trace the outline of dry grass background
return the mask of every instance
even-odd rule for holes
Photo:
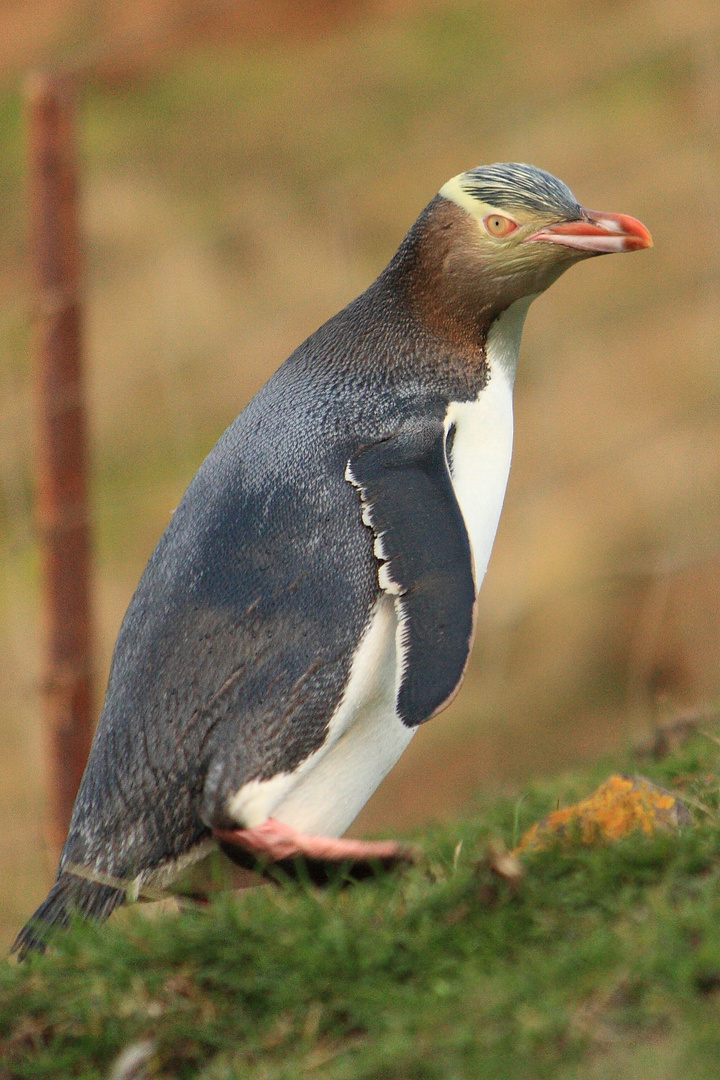
[[[629,258],[593,260],[572,271],[535,304],[528,320],[517,388],[515,457],[504,515],[482,595],[479,633],[466,687],[449,711],[422,731],[354,828],[388,833],[447,813],[468,800],[481,784],[504,784],[601,754],[672,711],[717,701],[720,634],[720,365],[718,361],[720,22],[714,3],[647,0],[607,3],[450,0],[332,5],[332,26],[321,25],[322,4],[268,2],[266,23],[253,36],[245,4],[202,6],[202,19],[186,21],[197,2],[0,2],[4,73],[0,103],[0,304],[0,938],[7,941],[44,891],[51,873],[42,853],[42,743],[39,725],[40,588],[31,514],[32,417],[28,357],[30,300],[25,265],[19,72],[30,63],[67,57],[94,40],[131,30],[147,42],[124,46],[89,73],[81,99],[87,274],[88,369],[93,444],[98,672],[103,685],[116,632],[142,568],[196,466],[228,422],[303,337],[363,288],[383,266],[422,207],[449,176],[485,161],[526,159],[563,177],[587,206],[637,215],[654,233],[655,250]]]

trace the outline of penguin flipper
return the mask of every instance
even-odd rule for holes
[[[375,553],[380,562],[379,586],[394,597],[398,616],[402,674],[397,703],[398,714],[407,726],[417,726],[448,705],[462,681],[474,635],[476,597],[471,549],[466,526],[453,489],[446,454],[444,426],[440,418],[408,424],[388,438],[360,448],[347,464],[346,479],[359,490],[363,508],[363,520],[375,534]]]

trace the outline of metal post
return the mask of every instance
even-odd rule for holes
[[[48,842],[57,854],[67,834],[73,804],[87,759],[92,736],[92,705],[90,580],[90,535],[87,495],[87,456],[81,344],[80,254],[77,171],[71,88],[60,76],[35,74],[27,82],[27,102],[31,257],[36,295],[36,320],[34,376],[37,424],[37,515],[43,564],[46,641],[43,685],[47,758]]]

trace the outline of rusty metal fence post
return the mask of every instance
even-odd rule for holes
[[[27,81],[28,154],[31,256],[36,300],[34,379],[37,422],[37,516],[42,553],[46,644],[43,679],[47,769],[48,817],[47,837],[53,853],[57,854],[66,837],[75,795],[87,760],[92,734],[92,698],[90,536],[87,491],[87,447],[82,364],[78,184],[71,84],[58,75],[34,74]]]

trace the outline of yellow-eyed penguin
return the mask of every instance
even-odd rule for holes
[[[217,842],[236,859],[391,860],[404,854],[393,842],[369,844],[340,838],[422,724],[445,707],[460,687],[473,639],[477,593],[485,574],[504,498],[513,442],[512,391],[523,323],[530,303],[577,260],[650,247],[648,230],[631,216],[586,211],[559,179],[527,164],[497,164],[468,171],[450,180],[419,216],[387,268],[368,289],[297,348],[224,434],[192,481],[143,574],[118,636],[105,703],[53,889],[14,943],[19,952],[42,946],[47,926],[67,923],[70,910],[105,918],[132,891],[164,883]]]

